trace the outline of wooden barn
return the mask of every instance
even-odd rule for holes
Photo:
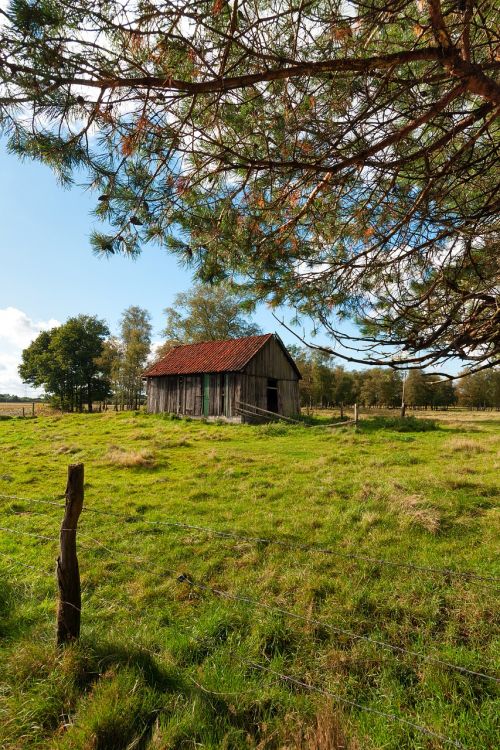
[[[299,389],[298,382],[301,376],[296,364],[278,336],[274,334],[267,334],[223,341],[213,341],[175,347],[164,357],[144,373],[147,384],[147,408],[149,412],[167,412],[196,417],[221,418],[237,421],[253,421],[269,418],[270,414],[292,417],[300,412]]]

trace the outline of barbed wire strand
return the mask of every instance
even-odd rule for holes
[[[483,576],[473,571],[461,571],[450,569],[422,566],[410,563],[404,563],[352,553],[344,553],[328,548],[319,547],[286,541],[274,538],[269,538],[254,536],[246,536],[235,532],[223,531],[207,527],[175,521],[168,521],[152,520],[131,516],[125,516],[97,509],[86,507],[85,511],[100,515],[135,521],[149,525],[171,527],[204,532],[223,538],[229,538],[237,540],[278,546],[292,550],[299,550],[312,553],[335,556],[356,561],[360,560],[364,562],[414,570],[447,576],[461,577],[466,580],[473,581],[485,582],[486,587],[496,590],[500,584],[500,577],[492,576]],[[492,586],[487,586],[486,582],[499,582]]]
[[[452,745],[462,750],[466,750],[466,746],[458,741],[448,737],[417,723],[399,716],[396,714],[379,710],[356,702],[339,695],[327,689],[314,685],[305,682],[289,675],[279,672],[264,665],[248,660],[240,660],[242,664],[246,664],[254,669],[269,673],[289,683],[323,695],[350,706],[408,726],[417,731],[439,740],[444,743]]]
[[[18,496],[19,495],[6,494],[0,493],[1,498],[23,501],[24,502],[38,503],[42,504],[51,505],[60,508],[64,508],[66,503],[57,502],[54,500],[49,500],[37,498]]]
[[[486,673],[469,669],[445,660],[382,641],[339,627],[320,619],[308,617],[292,611],[246,596],[230,593],[195,581],[186,574],[177,575],[173,569],[166,569],[162,567],[162,573],[170,576],[180,583],[186,583],[192,587],[205,591],[219,597],[241,602],[246,604],[290,617],[299,621],[328,629],[332,632],[345,636],[351,639],[370,643],[386,650],[411,656],[427,662],[436,664],[461,673],[490,680],[499,683],[500,679]],[[133,560],[136,564],[141,565],[143,569],[153,572],[157,575],[160,571],[147,565],[144,558],[133,557],[120,551],[114,552],[103,546],[116,560],[118,555],[127,561]],[[32,536],[39,538],[52,540],[58,537],[49,537],[6,527],[0,527],[1,530],[5,530],[11,533]]]
[[[13,529],[9,527],[0,526],[0,530],[10,533],[18,535],[22,535],[50,541],[58,541],[60,537],[53,536],[49,536],[26,531],[17,529]]]
[[[207,527],[176,522],[149,521],[143,518],[143,522],[176,526],[183,528],[207,532],[217,536],[232,538],[242,541],[247,541],[256,543],[273,544],[290,549],[351,559],[402,568],[406,568],[436,574],[449,575],[466,578],[470,580],[493,581],[500,581],[500,577],[494,576],[483,576],[472,571],[458,571],[451,569],[444,569],[417,565],[410,563],[402,563],[374,557],[352,553],[343,553],[333,549],[285,541],[279,539],[254,536],[246,536],[234,532],[222,531]]]
[[[49,572],[42,568],[16,560],[14,560],[10,554],[2,551],[0,551],[0,556],[10,559],[10,566],[20,566],[34,570],[42,573],[47,576],[51,575]]]
[[[127,561],[132,561],[144,569],[157,575],[161,572],[167,575],[178,583],[184,583],[219,597],[241,602],[249,605],[287,616],[305,623],[327,628],[332,632],[357,640],[363,641],[392,652],[403,654],[465,674],[490,680],[500,684],[500,679],[486,673],[469,669],[442,659],[366,636],[334,625],[324,620],[313,618],[275,606],[251,597],[234,594],[197,582],[185,573],[179,574],[172,569],[162,567],[161,571],[157,568],[150,566],[144,558],[139,558],[119,551],[116,553],[110,552],[116,559],[116,555]]]
[[[287,616],[305,623],[327,628],[332,632],[357,640],[370,643],[386,650],[406,655],[462,673],[500,683],[500,679],[486,673],[469,669],[445,660],[372,638],[334,625],[324,620],[313,618],[275,606],[251,597],[234,594],[197,582],[185,573],[178,575],[175,570],[162,567],[162,571],[178,583],[184,583],[219,597],[241,602],[251,606],[256,607]],[[144,558],[138,558],[119,551],[118,555],[127,561],[131,560],[157,576],[160,571],[156,568],[151,567]]]
[[[194,587],[208,592],[220,597],[242,602],[273,612],[284,615],[303,622],[326,628],[336,633],[353,639],[370,643],[384,649],[399,653],[404,654],[466,674],[500,683],[500,678],[481,672],[469,669],[445,660],[382,641],[341,628],[321,619],[310,618],[301,614],[275,606],[247,596],[233,594],[196,582],[184,573],[178,577],[179,582],[185,582]]]
[[[26,531],[21,529],[15,529],[8,527],[0,526],[0,530],[17,535],[27,536],[48,541],[60,541],[60,536],[49,536],[33,532]],[[111,550],[98,540],[85,534],[77,532],[79,537],[93,542],[103,548],[111,554],[115,554]],[[94,548],[87,544],[82,545],[79,541],[80,546],[86,549],[92,550]],[[73,528],[61,528],[60,531],[77,531]]]
[[[415,722],[411,721],[392,713],[382,711],[356,702],[343,697],[328,690],[301,681],[289,675],[283,674],[263,665],[249,660],[245,660],[237,657],[240,664],[262,671],[270,673],[286,682],[305,688],[311,691],[318,692],[337,701],[354,708],[377,715],[395,722],[403,724],[415,730],[458,748],[461,750],[466,750],[465,746],[459,742]],[[193,679],[194,684],[203,691],[211,694],[220,695],[240,696],[242,692],[230,692],[215,693],[197,682]],[[159,654],[133,638],[132,643],[141,650],[146,652],[152,655],[156,658]],[[178,581],[177,577],[174,581]]]
[[[356,553],[341,552],[335,549],[289,541],[277,538],[263,537],[255,535],[247,535],[232,531],[215,529],[214,528],[177,521],[172,521],[149,519],[94,508],[87,505],[83,507],[84,512],[126,520],[131,520],[143,523],[148,525],[163,526],[199,531],[223,538],[228,538],[255,543],[280,546],[284,548],[354,560],[429,573],[439,575],[461,577],[467,580],[494,582],[500,586],[500,576],[485,576],[474,571],[468,571],[420,565],[406,562],[394,561]],[[48,504],[63,508],[63,504],[52,501],[4,494],[0,493],[0,497]]]
[[[127,562],[131,561],[142,566],[146,570],[156,575],[168,573],[170,575],[177,577],[177,574],[175,570],[162,567],[161,569],[156,568],[143,564],[147,561],[143,558],[136,557],[118,550],[112,550],[98,540],[88,536],[85,536],[86,539],[93,541],[109,553],[114,560],[119,562],[117,555]],[[50,541],[60,541],[60,536],[49,536],[26,531],[9,527],[0,526],[0,530],[17,535],[28,536]],[[88,545],[81,545],[84,549],[91,550],[94,549]],[[13,558],[8,553],[0,552],[3,556]],[[64,528],[60,531],[75,531],[74,529]],[[78,534],[79,537],[83,535]]]

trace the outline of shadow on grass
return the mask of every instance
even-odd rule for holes
[[[54,746],[58,750],[82,750],[90,746],[94,750],[142,750],[153,747],[188,748],[197,744],[223,747],[228,737],[240,738],[231,747],[247,747],[249,737],[254,747],[262,737],[261,723],[281,709],[271,698],[237,702],[233,693],[227,694],[212,691],[190,676],[183,677],[180,666],[173,665],[166,668],[158,664],[154,654],[141,648],[108,642],[96,644],[85,642],[75,647],[74,683],[78,693],[73,710],[74,724]]]
[[[177,672],[170,670],[166,670],[159,666],[155,660],[154,655],[140,647],[125,646],[121,644],[115,644],[111,642],[104,642],[96,644],[83,641],[79,646],[85,654],[84,664],[86,665],[80,676],[80,686],[83,688],[92,683],[97,676],[112,668],[129,667],[139,670],[143,676],[145,684],[152,688],[165,692],[185,690],[185,685],[180,678]]]
[[[16,629],[16,621],[13,613],[14,601],[15,601],[13,588],[10,585],[4,578],[4,574],[0,574],[0,638],[3,639],[11,635],[13,635]]]

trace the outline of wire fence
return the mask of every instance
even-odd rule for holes
[[[153,573],[172,577],[179,583],[185,583],[194,589],[208,593],[220,598],[242,603],[288,617],[316,627],[320,627],[354,641],[362,641],[391,652],[408,656],[462,673],[500,683],[500,679],[484,671],[474,670],[439,658],[434,656],[387,642],[337,626],[323,619],[309,617],[293,611],[253,598],[242,592],[234,593],[213,587],[201,582],[196,581],[190,576],[185,573],[178,574],[176,570],[159,565],[151,566],[146,559],[112,549],[98,540],[85,534],[78,534],[88,540],[92,541],[107,552],[117,561],[130,562],[140,565],[142,569]],[[50,536],[4,526],[0,526],[0,530],[10,533],[50,541],[58,542],[59,536]],[[93,550],[93,546],[84,543],[83,548]],[[62,527],[61,531],[68,531]]]
[[[283,615],[317,627],[321,627],[353,640],[363,641],[394,653],[403,654],[453,670],[500,683],[500,679],[486,673],[472,670],[429,655],[389,643],[333,625],[324,619],[311,618],[289,610],[269,604],[242,594],[234,594],[196,582],[183,573],[178,577],[179,582],[185,582],[194,588],[211,593],[215,596],[245,603],[257,608],[265,609],[271,612]]]
[[[47,409],[46,405],[39,402],[0,402],[0,418],[5,417],[33,417],[38,415]]]
[[[49,571],[43,568],[22,562],[24,561],[14,560],[11,554],[0,551],[0,557],[8,560],[7,564],[10,568],[14,568],[19,567],[31,569],[41,573],[46,576],[50,575]],[[53,569],[51,572],[53,573]]]
[[[306,689],[323,695],[336,701],[365,712],[367,712],[400,724],[405,725],[421,733],[462,750],[466,750],[466,746],[460,742],[417,723],[393,713],[383,711],[348,699],[327,689],[311,684],[287,674],[282,673],[264,665],[250,661],[242,662],[247,664],[252,668],[275,676],[286,683]]]
[[[248,534],[230,530],[223,530],[197,524],[191,524],[175,519],[151,519],[84,506],[84,512],[127,522],[134,521],[149,525],[197,531],[220,538],[246,542],[256,544],[279,547],[291,551],[298,551],[313,554],[330,556],[362,563],[385,566],[410,571],[442,576],[448,579],[460,578],[465,580],[496,584],[492,588],[500,587],[500,576],[484,575],[472,570],[461,570],[448,567],[428,566],[410,562],[396,561],[374,556],[343,551],[335,548],[301,543],[277,537],[270,537],[262,536],[257,533]],[[0,498],[51,505],[60,508],[64,508],[64,503],[50,500],[13,495],[0,493]]]
[[[177,576],[174,570],[162,568],[161,574],[170,574],[171,580],[180,583],[185,583],[202,591],[234,600],[256,607],[264,608],[269,611],[289,616],[311,624],[331,627],[332,631],[346,635],[352,638],[360,639],[375,645],[411,655],[439,665],[456,670],[469,675],[499,682],[500,680],[490,675],[471,670],[446,662],[442,660],[385,643],[341,629],[333,627],[321,620],[305,617],[296,613],[264,603],[249,597],[230,594],[196,582],[184,574]],[[350,699],[340,694],[264,665],[251,660],[242,659],[236,656],[237,661],[242,666],[273,675],[287,684],[326,696],[337,702],[368,713],[373,714],[410,728],[416,731],[462,750],[467,750],[466,746],[456,740],[397,714],[374,708]],[[141,558],[132,558],[133,562],[141,565],[142,569],[151,570],[158,574],[158,569],[145,565],[146,561]],[[134,641],[138,648],[156,657],[158,653],[147,648],[144,644]],[[20,563],[22,566],[37,570],[46,574],[44,569]],[[119,558],[131,560],[130,556],[120,553]],[[212,692],[199,684],[195,683],[206,692]]]
[[[115,561],[138,565],[141,569],[171,580],[178,585],[186,585],[191,589],[208,595],[242,604],[256,610],[262,610],[301,622],[353,641],[366,643],[384,652],[431,664],[468,677],[500,684],[500,679],[484,668],[472,669],[440,658],[431,654],[394,644],[381,639],[340,627],[326,620],[305,615],[250,596],[241,591],[233,592],[214,587],[191,576],[160,564],[151,565],[148,559],[115,549],[86,534],[77,535],[93,544],[81,544],[83,549],[95,551],[96,545],[107,552]],[[480,584],[500,581],[499,576],[486,576],[477,572],[399,562],[373,556],[347,552],[287,540],[212,528],[169,519],[150,519],[94,508],[85,507],[86,512],[123,521],[139,521],[144,524],[183,530],[192,530],[224,539],[243,541],[254,544],[274,545],[279,548],[314,554],[334,556],[359,563],[370,563],[408,571],[444,576],[447,581],[457,578]],[[395,713],[387,712],[351,700],[340,694],[254,661],[239,659],[240,663],[257,671],[269,674],[292,686],[327,696],[338,702],[403,725],[423,734],[458,748],[465,748],[460,742]],[[62,526],[58,535],[50,535],[8,526],[0,526],[0,530],[8,534],[53,542],[59,541],[62,532],[76,530]],[[0,493],[0,498],[55,507],[62,511],[66,504],[57,499],[36,498]],[[0,551],[0,556],[9,570],[17,568],[34,570],[46,576],[53,575],[47,569],[17,560],[7,552]],[[62,601],[68,606],[81,610],[70,602]]]

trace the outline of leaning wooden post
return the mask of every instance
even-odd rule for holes
[[[354,405],[354,417],[355,425],[359,424],[358,423],[359,414],[358,413],[358,405],[356,402]]]
[[[79,637],[80,631],[81,603],[81,595],[80,580],[76,546],[77,523],[83,507],[84,491],[84,464],[69,464],[66,492],[66,500],[65,511],[60,534],[60,554],[57,560],[56,570],[59,593],[59,603],[57,617],[57,645],[61,645]]]

